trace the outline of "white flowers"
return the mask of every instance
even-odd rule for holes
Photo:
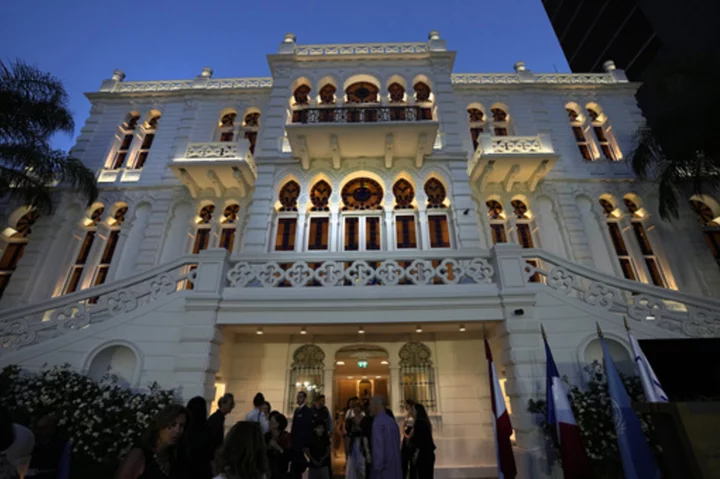
[[[119,459],[138,441],[140,433],[146,428],[152,416],[162,408],[174,402],[173,392],[161,390],[157,385],[151,385],[146,393],[134,392],[119,386],[115,379],[105,380],[99,384],[84,376],[73,371],[67,366],[44,369],[37,373],[27,373],[12,365],[2,371],[7,387],[0,399],[0,404],[19,416],[32,420],[51,411],[59,418],[59,423],[72,443],[73,462],[79,468],[97,468],[100,464],[108,469],[96,477],[111,477]]]

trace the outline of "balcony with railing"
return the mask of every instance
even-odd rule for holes
[[[214,142],[190,143],[182,157],[174,159],[169,166],[175,174],[188,188],[193,197],[197,196],[203,189],[211,189],[221,198],[227,190],[238,190],[241,196],[247,195],[254,186],[257,175],[257,171],[248,139],[242,139],[236,142]]]
[[[433,104],[399,105],[384,105],[372,103],[340,106],[331,105],[319,107],[296,108],[290,112],[286,129],[291,152],[301,160],[304,168],[308,169],[312,159],[331,158],[335,168],[339,168],[343,159],[375,156],[385,158],[386,167],[390,168],[398,158],[413,158],[418,167],[422,165],[424,158],[432,153],[439,125]]]
[[[500,184],[504,190],[510,192],[514,184],[524,184],[530,191],[534,191],[539,181],[548,174],[558,159],[548,135],[543,133],[536,136],[493,136],[489,134],[479,134],[478,139],[478,145],[468,165],[468,173],[472,182],[479,182],[481,188],[493,183]]]

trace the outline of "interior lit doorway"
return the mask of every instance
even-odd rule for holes
[[[335,358],[334,391],[334,404],[332,405],[337,424],[345,421],[347,405],[350,398],[358,397],[362,403],[369,402],[374,395],[384,395],[391,405],[390,373],[387,350],[370,344],[357,344],[343,347],[337,351]],[[333,441],[333,463],[335,475],[344,474],[345,458],[344,443],[338,432],[340,428],[336,427],[336,434]]]

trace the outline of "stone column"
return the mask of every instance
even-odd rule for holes
[[[428,251],[430,248],[430,237],[428,219],[427,214],[427,210],[423,207],[418,209],[418,225],[419,229],[418,242],[418,249],[424,251]]]
[[[295,249],[296,252],[301,252],[305,251],[305,231],[308,221],[307,216],[307,212],[303,210],[298,213],[297,217],[296,226]]]
[[[178,337],[177,350],[175,356],[175,384],[179,387],[182,403],[197,395],[207,398],[213,398],[215,378],[220,366],[220,346],[223,340],[222,330],[216,326],[218,307],[229,267],[228,254],[226,250],[221,248],[213,248],[199,252],[197,274],[192,297],[188,298],[182,323]]]
[[[258,164],[258,175],[255,186],[252,203],[249,209],[248,220],[245,234],[243,240],[243,250],[247,253],[266,253],[268,250],[266,243],[268,236],[267,234],[268,224],[273,208],[273,194],[272,189],[273,177],[275,169],[274,165],[266,165]]]
[[[396,247],[395,228],[394,213],[393,211],[385,210],[385,216],[384,220],[386,235],[385,233],[386,251],[394,251]]]
[[[339,206],[335,205],[331,205],[330,221],[329,228],[329,252],[342,251],[341,240],[341,229],[343,226],[340,222],[342,219],[339,212]]]
[[[393,365],[389,367],[390,373],[389,382],[390,380],[390,401],[389,403],[393,412],[396,417],[400,417],[402,414],[400,407],[402,399],[401,386],[401,379],[400,366]]]

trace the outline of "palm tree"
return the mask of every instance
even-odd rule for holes
[[[693,53],[682,52],[666,54],[659,61],[655,61],[656,69],[649,75],[637,94],[638,103],[647,121],[647,125],[638,131],[635,147],[629,158],[633,169],[640,178],[653,180],[658,187],[659,211],[661,217],[667,220],[678,217],[680,199],[696,194],[714,193],[720,186],[720,76],[720,64],[717,54],[705,52]]]
[[[53,190],[56,185],[71,187],[90,203],[98,196],[95,175],[79,160],[68,156],[65,152],[52,148],[49,143],[53,135],[60,132],[72,134],[74,130],[74,123],[68,107],[68,96],[61,82],[51,74],[43,72],[18,60],[9,64],[0,61],[0,197],[7,196],[14,200],[48,213],[53,209]]]

